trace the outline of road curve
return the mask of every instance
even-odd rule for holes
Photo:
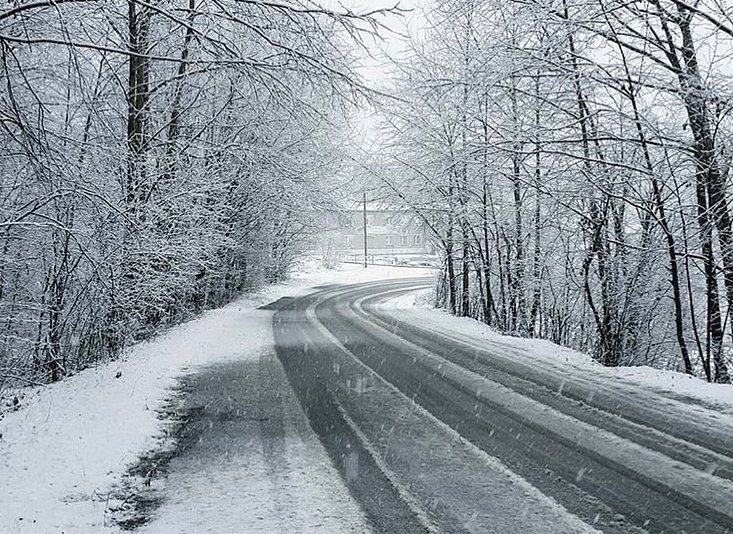
[[[311,424],[355,498],[363,508],[374,532],[584,532],[592,526],[604,532],[696,533],[707,534],[733,532],[733,430],[703,406],[693,420],[685,405],[689,400],[639,390],[623,383],[602,383],[582,373],[565,376],[552,367],[516,356],[517,348],[409,322],[396,311],[381,307],[380,302],[430,284],[423,278],[322,288],[309,296],[275,302],[274,330],[277,354]],[[571,519],[544,496],[549,496],[587,524]],[[502,464],[543,493],[502,472]]]

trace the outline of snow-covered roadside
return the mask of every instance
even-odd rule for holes
[[[110,489],[119,484],[126,469],[143,453],[153,448],[163,429],[156,415],[180,376],[207,365],[245,357],[257,357],[271,341],[270,322],[271,312],[255,309],[260,305],[283,296],[306,294],[311,286],[328,283],[347,283],[430,274],[429,270],[348,265],[337,271],[322,271],[309,264],[286,283],[270,286],[168,331],[155,339],[131,347],[120,360],[85,371],[57,384],[27,390],[19,410],[5,414],[0,423],[0,533],[100,533],[107,522],[105,511]]]
[[[505,345],[514,350],[514,354],[571,376],[580,374],[585,378],[591,376],[600,382],[615,381],[664,394],[672,394],[679,398],[712,406],[733,419],[733,386],[720,384],[711,384],[699,378],[672,371],[656,369],[646,366],[609,368],[601,365],[587,354],[543,340],[513,337],[501,334],[479,321],[452,316],[444,310],[431,308],[430,290],[400,295],[382,304],[384,308],[399,310],[400,317],[422,325],[429,325],[437,329]]]

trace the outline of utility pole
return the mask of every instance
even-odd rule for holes
[[[363,227],[364,249],[364,260],[363,267],[367,269],[368,259],[368,254],[367,231],[367,197],[365,189],[363,195]]]

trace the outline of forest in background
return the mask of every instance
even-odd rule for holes
[[[297,253],[301,238],[314,231],[313,211],[333,209],[341,159],[339,148],[348,137],[348,125],[355,102],[369,94],[355,76],[350,52],[379,29],[381,10],[359,15],[346,10],[332,11],[307,0],[284,3],[252,0],[155,0],[44,0],[6,3],[0,12],[0,331],[0,383],[42,383],[59,380],[74,371],[118,354],[130,342],[148,337],[158,329],[225,302],[253,285],[283,278]]]
[[[730,383],[733,324],[733,237],[729,190],[732,144],[733,5],[720,0],[639,0],[451,0],[426,3],[424,27],[411,36],[407,51],[393,63],[395,78],[392,90],[402,101],[381,110],[384,141],[376,180],[383,192],[410,208],[431,229],[444,257],[438,302],[455,314],[477,318],[507,334],[547,339],[588,352],[605,366],[643,365],[683,371],[715,382]]]

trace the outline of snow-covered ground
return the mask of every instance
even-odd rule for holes
[[[506,346],[517,358],[523,358],[535,365],[542,365],[560,372],[608,383],[609,380],[661,393],[672,394],[679,398],[702,403],[715,408],[722,413],[733,417],[733,388],[729,385],[709,383],[703,379],[667,370],[654,369],[646,366],[607,368],[601,365],[589,355],[545,340],[520,338],[503,335],[477,320],[452,316],[445,311],[431,308],[431,290],[405,294],[384,303],[383,307],[398,310],[401,318],[423,325],[429,325],[443,331]]]
[[[211,366],[246,359],[258,360],[272,350],[271,311],[256,309],[261,305],[284,296],[306,295],[313,286],[429,275],[431,270],[350,265],[334,271],[323,270],[309,262],[286,283],[270,286],[168,331],[153,340],[131,347],[120,360],[87,370],[57,384],[23,390],[19,409],[0,416],[0,533],[86,533],[115,532],[118,528],[110,524],[109,505],[127,470],[145,452],[157,448],[166,425],[156,415],[164,407],[180,377]],[[305,420],[294,398],[284,398],[286,421],[299,437],[285,445],[292,474],[280,473],[280,498],[288,501],[289,517],[268,513],[267,504],[275,501],[271,474],[255,455],[244,479],[237,480],[249,489],[238,497],[248,499],[252,506],[241,512],[251,516],[253,532],[286,531],[292,525],[328,533],[342,529],[367,532],[362,516]],[[475,321],[452,317],[441,311],[429,309],[426,294],[395,298],[388,306],[425,325],[500,344],[535,363],[601,380],[608,376],[642,388],[671,393],[719,407],[722,413],[733,414],[733,387],[710,384],[681,374],[645,368],[604,369],[584,354],[543,341],[506,337]],[[168,515],[190,522],[203,517],[186,508],[186,502],[167,502]],[[167,526],[153,523],[145,530],[151,534],[177,532],[175,523]]]
[[[272,344],[271,311],[257,310],[258,306],[286,295],[306,294],[311,286],[329,283],[348,283],[429,274],[428,270],[349,265],[334,271],[319,270],[317,264],[308,263],[287,282],[270,286],[168,331],[155,339],[131,347],[120,360],[86,370],[61,382],[44,387],[24,389],[19,410],[3,414],[0,423],[0,533],[96,533],[115,530],[110,525],[108,509],[113,489],[119,485],[126,470],[142,454],[156,447],[164,428],[156,413],[165,405],[179,377],[208,365],[234,359],[257,358]],[[325,477],[309,477],[307,471],[293,481],[287,491],[297,494],[310,491],[309,483],[332,489],[334,495],[347,495],[337,475],[326,471]],[[316,447],[312,453],[311,469],[328,464],[326,453]]]

